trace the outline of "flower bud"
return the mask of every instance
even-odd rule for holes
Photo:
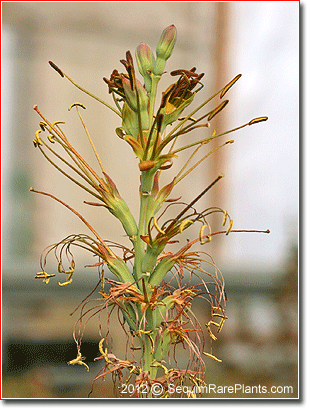
[[[115,257],[108,255],[105,260],[106,260],[109,270],[117,277],[120,282],[125,283],[129,283],[133,284],[135,280],[134,279],[125,262],[120,258],[115,256]],[[135,287],[136,289],[136,285],[132,285]]]
[[[130,81],[127,77],[123,76],[122,77],[122,82],[126,98],[126,101],[130,107],[130,108],[136,112],[138,111],[138,105],[136,91],[137,90],[139,96],[140,110],[142,111],[147,110],[148,102],[148,97],[146,92],[144,88],[141,83],[137,80],[136,81],[136,89],[132,90],[131,87]]]
[[[164,30],[161,36],[158,44],[156,50],[156,54],[158,58],[162,58],[166,60],[171,56],[176,41],[177,31],[176,33],[176,28],[173,24]]]
[[[173,267],[176,262],[177,258],[176,257],[172,255],[173,256],[168,256],[164,257],[156,266],[150,277],[149,282],[152,286],[158,286],[162,281],[166,275]]]
[[[122,82],[127,103],[130,108],[137,114],[140,110],[141,125],[143,130],[147,130],[149,126],[149,122],[148,105],[149,101],[148,96],[146,91],[140,82],[136,80],[135,88],[133,91],[131,88],[130,80],[124,76],[122,76]],[[138,104],[137,97],[137,93],[139,98],[139,102]],[[132,135],[134,134],[129,134]]]
[[[161,36],[158,44],[156,50],[157,59],[156,60],[154,70],[154,74],[159,75],[163,73],[166,62],[171,55],[175,44],[177,35],[176,28],[173,24],[164,30]]]
[[[124,91],[126,97],[126,101],[130,108],[136,112],[137,110],[137,99],[136,95],[135,90],[132,90],[131,87],[130,80],[126,77],[122,75],[121,80],[122,78],[122,83]]]
[[[126,102],[125,101],[123,106],[122,113],[122,126],[127,134],[132,136],[137,139],[139,132],[139,124],[138,117],[137,113],[132,110]]]
[[[155,61],[152,51],[149,45],[145,43],[139,43],[141,44],[137,47],[136,54],[136,58],[139,71],[142,76],[143,76],[145,84],[145,88],[149,93],[151,89],[151,81],[150,71],[152,72],[154,67]]]

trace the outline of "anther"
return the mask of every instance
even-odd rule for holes
[[[58,66],[51,61],[49,61],[50,66],[58,72],[61,76],[62,77],[64,77],[64,73],[62,72]]]

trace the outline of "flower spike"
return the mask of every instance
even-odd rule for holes
[[[80,86],[52,61],[48,62],[56,72],[80,90],[117,114],[120,121],[115,130],[119,143],[129,145],[138,164],[137,175],[140,180],[138,212],[132,214],[114,182],[117,178],[106,171],[82,115],[85,105],[76,101],[68,107],[69,112],[74,106],[95,157],[95,168],[78,152],[65,132],[69,125],[62,127],[63,121],[50,121],[34,106],[41,120],[32,143],[55,169],[90,195],[95,196],[95,202],[82,197],[82,203],[95,207],[99,219],[103,217],[100,213],[108,211],[121,223],[124,232],[123,239],[130,242],[130,246],[105,239],[95,225],[90,225],[85,217],[65,202],[51,194],[30,188],[30,190],[53,199],[75,214],[92,233],[71,234],[44,249],[40,258],[40,270],[35,277],[47,284],[55,274],[47,274],[47,259],[52,254],[56,259],[56,273],[63,276],[58,285],[64,288],[72,283],[76,268],[73,253],[74,248],[87,251],[97,259],[84,267],[98,269],[98,278],[93,289],[71,314],[79,313],[73,333],[77,348],[77,357],[67,363],[89,368],[81,354],[81,344],[86,324],[97,314],[100,321],[99,357],[94,360],[102,360],[103,366],[93,382],[110,374],[133,396],[149,398],[161,389],[160,397],[172,397],[169,386],[176,388],[187,386],[195,387],[185,396],[195,398],[200,388],[206,386],[204,379],[207,369],[206,357],[222,363],[213,352],[212,343],[216,341],[227,319],[225,312],[227,300],[223,275],[212,258],[200,245],[207,247],[213,236],[240,233],[269,233],[269,230],[233,229],[233,220],[227,212],[218,206],[201,207],[202,199],[223,176],[211,177],[211,183],[186,204],[181,196],[172,194],[174,187],[218,150],[233,143],[235,139],[222,140],[210,149],[208,144],[228,134],[267,120],[265,116],[257,117],[243,124],[227,130],[214,130],[209,123],[225,108],[229,101],[223,97],[240,78],[240,73],[215,93],[195,106],[196,96],[204,86],[202,81],[204,76],[196,67],[175,67],[166,79],[171,81],[164,89],[158,90],[168,60],[171,56],[176,43],[177,31],[173,24],[162,32],[154,54],[148,44],[141,42],[136,49],[135,62],[130,51],[120,60],[122,71],[114,69],[109,77],[102,77],[107,86],[107,95],[112,98],[113,106]],[[124,361],[111,353],[110,338],[114,325],[111,314],[112,310],[126,334],[127,348]],[[208,338],[194,311],[196,297],[208,307],[204,314]],[[176,362],[177,344],[182,345],[190,360],[183,369],[171,365]],[[214,229],[209,219],[215,214],[222,214],[221,230]],[[182,162],[175,174],[162,184],[167,170],[173,171],[175,163]],[[140,349],[139,367],[135,358],[128,360],[127,353]],[[100,326],[104,310],[107,314],[107,326]],[[176,250],[169,248],[169,244],[179,244]],[[142,77],[141,83],[136,76],[137,68]],[[126,179],[126,167],[124,163],[124,177],[127,184],[132,183]],[[39,134],[48,131],[47,140]],[[196,232],[195,238],[190,239],[191,232]],[[106,267],[113,277],[106,274]]]

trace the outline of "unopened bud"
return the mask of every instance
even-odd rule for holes
[[[137,99],[135,90],[132,90],[129,78],[126,77],[122,75],[122,83],[126,98],[126,102],[127,102],[130,108],[136,112],[137,110]]]
[[[154,70],[154,74],[159,75],[163,73],[166,62],[171,55],[176,41],[177,33],[176,28],[173,24],[164,30],[161,36],[158,44],[156,50],[157,59],[156,60]]]
[[[136,53],[136,57],[138,68],[140,73],[144,78],[145,83],[145,87],[148,92],[150,92],[151,88],[151,78],[150,74],[153,70],[155,62],[155,60],[151,49],[149,45],[145,43],[140,43],[140,44],[137,48]]]
[[[141,83],[136,79],[135,89],[132,91],[130,81],[126,76],[122,76],[122,82],[126,101],[129,107],[138,115],[139,110],[140,116],[142,129],[144,130],[148,129],[149,125],[148,102],[149,102],[147,93]],[[134,135],[130,133],[130,135]],[[124,121],[124,116],[123,119]]]
[[[139,100],[140,110],[143,111],[147,109],[148,103],[148,99],[147,94],[141,83],[137,80],[136,81],[136,89],[132,90],[131,87],[130,81],[127,77],[123,76],[122,77],[122,83],[126,98],[126,101],[130,107],[130,108],[136,112],[138,111],[138,106],[136,90],[137,90],[139,96]]]
[[[139,130],[139,125],[138,116],[136,112],[132,110],[126,102],[124,102],[122,112],[122,126],[125,131],[126,134],[129,135],[133,136],[134,138],[138,138]]]
[[[166,60],[171,56],[176,41],[177,31],[176,33],[176,28],[173,24],[164,30],[161,36],[158,44],[156,50],[156,54],[158,58],[162,58]]]

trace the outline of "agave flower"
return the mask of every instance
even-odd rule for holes
[[[215,206],[199,211],[196,204],[224,175],[209,182],[206,188],[188,204],[169,197],[175,186],[214,152],[231,143],[232,139],[222,142],[197,161],[196,156],[211,141],[247,126],[267,120],[267,117],[258,117],[242,125],[223,132],[214,132],[203,139],[186,141],[186,137],[194,130],[202,127],[209,128],[211,120],[227,106],[229,100],[223,100],[205,111],[206,106],[219,96],[220,101],[241,76],[237,76],[215,94],[193,109],[189,109],[202,87],[203,73],[197,74],[196,68],[172,70],[171,77],[180,77],[164,91],[159,106],[155,110],[155,101],[159,82],[163,75],[166,62],[171,55],[176,42],[176,28],[172,25],[164,30],[157,46],[155,58],[149,45],[141,42],[135,53],[138,69],[144,84],[137,78],[132,54],[127,50],[126,59],[120,60],[125,69],[124,73],[114,69],[109,79],[103,78],[114,101],[113,106],[81,87],[51,61],[50,64],[59,74],[81,90],[104,105],[120,118],[120,125],[116,130],[116,135],[129,145],[139,160],[140,180],[140,214],[137,222],[111,177],[106,172],[81,114],[84,105],[76,102],[70,105],[69,110],[75,109],[91,145],[101,170],[100,176],[73,146],[64,131],[61,121],[49,121],[35,105],[34,109],[41,118],[40,128],[35,134],[34,145],[57,170],[97,201],[83,201],[90,206],[101,206],[119,220],[133,248],[104,239],[86,219],[68,204],[51,194],[31,188],[31,191],[45,195],[59,202],[76,215],[92,233],[71,235],[45,249],[41,256],[41,271],[35,276],[47,283],[56,275],[45,271],[47,257],[52,253],[56,256],[59,274],[65,274],[65,281],[58,282],[60,286],[71,285],[76,267],[72,247],[79,247],[98,257],[98,262],[90,266],[98,266],[100,279],[95,289],[79,306],[80,314],[75,326],[74,336],[77,344],[77,358],[68,363],[84,365],[88,369],[81,352],[83,330],[89,319],[106,311],[109,318],[113,311],[118,312],[118,318],[129,339],[130,350],[141,352],[140,360],[119,359],[110,351],[108,335],[111,329],[107,327],[106,337],[101,337],[99,344],[100,357],[95,360],[103,360],[103,368],[93,381],[104,380],[109,373],[117,377],[122,384],[135,386],[130,393],[139,397],[170,397],[173,393],[170,388],[189,384],[198,389],[203,386],[206,367],[203,356],[221,362],[212,352],[206,352],[205,332],[213,342],[226,321],[225,308],[227,299],[222,274],[209,254],[193,248],[197,243],[204,247],[214,235],[246,231],[233,229],[233,221],[227,211]],[[180,170],[167,185],[160,187],[160,177],[165,170],[172,168],[178,153],[185,150],[190,153]],[[174,254],[167,249],[170,243],[181,242],[185,230],[193,225],[198,226],[197,237],[183,245]],[[193,302],[197,299],[203,300],[210,311],[205,324],[200,324],[193,310]],[[188,352],[189,362],[185,369],[179,369],[175,357],[179,344]],[[207,219],[212,213],[222,213],[224,230],[214,230]],[[164,220],[168,208],[179,209],[172,218]],[[114,276],[114,280],[104,276],[105,265]],[[90,298],[100,284],[97,298]],[[47,140],[41,138],[41,132],[47,132]],[[187,396],[196,397],[192,389]],[[160,393],[154,390],[154,386],[160,387]],[[187,107],[189,112],[182,114]]]

